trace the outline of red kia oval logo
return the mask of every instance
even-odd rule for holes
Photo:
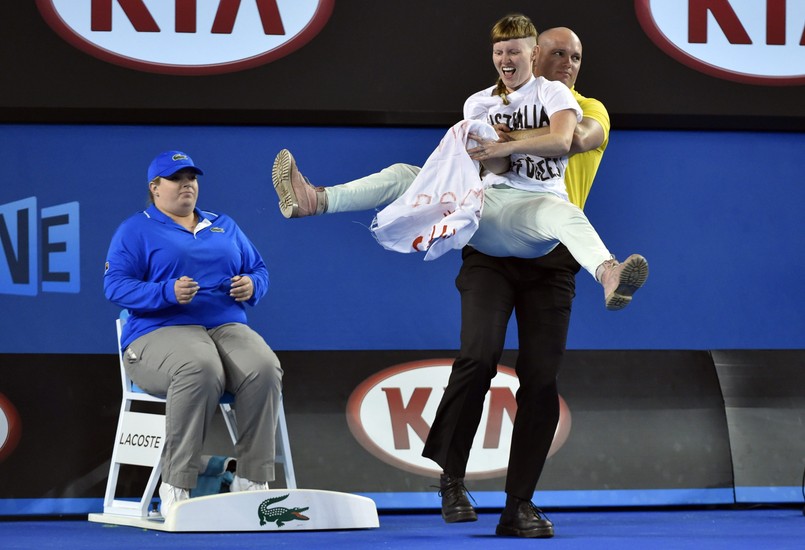
[[[436,359],[402,364],[385,369],[362,382],[351,394],[347,407],[347,421],[352,434],[363,447],[380,460],[405,471],[429,477],[439,477],[441,470],[432,460],[421,456],[422,450],[451,371],[452,359]],[[472,448],[466,474],[467,479],[485,479],[504,476],[507,468],[513,420],[517,408],[515,396],[519,383],[513,369],[500,365],[486,399],[483,414]],[[549,454],[553,455],[566,442],[571,426],[570,412],[564,400],[560,397],[560,419]]]
[[[742,83],[777,86],[805,84],[805,2],[798,0],[635,0],[636,13],[643,30],[656,45],[668,55],[684,65],[711,76]]]
[[[38,8],[46,22],[66,41],[77,48],[104,61],[147,72],[183,75],[203,75],[233,72],[255,67],[289,55],[311,41],[324,27],[333,11],[334,0],[37,0]]]
[[[0,463],[9,456],[15,449],[20,439],[22,430],[19,415],[16,409],[9,399],[4,395],[0,393]]]

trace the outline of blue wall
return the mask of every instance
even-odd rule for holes
[[[44,218],[63,212],[80,214],[78,238],[71,238],[68,227],[55,228],[43,242],[68,242],[67,251],[50,251],[51,271],[70,271],[69,258],[80,253],[80,280],[54,285],[32,280],[18,296],[21,286],[10,281],[8,264],[19,252],[0,242],[0,353],[115,353],[113,322],[118,311],[101,294],[106,248],[113,232],[122,219],[143,207],[146,194],[146,168],[152,157],[163,149],[185,149],[207,173],[202,179],[199,206],[231,214],[256,243],[268,263],[273,287],[264,301],[249,313],[252,323],[276,350],[387,349],[455,349],[458,345],[458,296],[452,283],[461,261],[457,251],[427,264],[421,257],[384,251],[367,232],[371,211],[286,221],[279,213],[269,177],[274,156],[283,146],[292,149],[303,172],[316,184],[329,185],[365,175],[395,162],[422,163],[442,136],[441,129],[0,125],[0,206],[12,243],[19,243],[11,203],[32,198]],[[801,208],[805,203],[805,134],[656,131],[615,131],[586,211],[610,248],[620,258],[637,251],[648,257],[652,271],[647,285],[624,312],[605,312],[600,288],[587,273],[580,273],[568,347],[575,349],[648,349],[805,348],[805,291],[802,284],[805,262]],[[518,347],[512,330],[507,347]]]

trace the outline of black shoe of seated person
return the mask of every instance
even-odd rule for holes
[[[467,497],[468,493],[464,484],[464,479],[461,477],[455,477],[448,474],[442,474],[440,477],[440,486],[439,495],[442,499],[442,517],[446,523],[470,522],[477,521],[477,514]]]
[[[496,528],[496,534],[502,536],[511,536],[529,538],[549,538],[554,536],[553,524],[544,515],[532,502],[509,495],[506,501],[506,505],[501,515],[499,523]]]

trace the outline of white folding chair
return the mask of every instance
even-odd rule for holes
[[[161,474],[161,441],[164,441],[165,425],[164,414],[141,413],[131,411],[132,403],[137,402],[165,403],[165,399],[148,394],[134,384],[125,372],[123,352],[120,348],[121,332],[127,316],[125,311],[116,322],[119,356],[119,364],[122,387],[122,401],[116,436],[114,444],[104,502],[104,515],[108,514],[133,517],[147,518],[156,487]],[[125,464],[150,468],[151,472],[142,496],[138,502],[130,499],[116,498],[118,481],[121,466]],[[283,464],[287,489],[297,489],[283,405],[280,401],[278,420],[275,464]],[[234,400],[231,394],[225,393],[220,402],[220,408],[233,444],[237,441],[237,427],[235,411],[231,407]],[[138,440],[132,444],[132,437]]]

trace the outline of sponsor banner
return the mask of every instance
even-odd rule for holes
[[[708,352],[638,351],[621,352],[570,351],[560,374],[560,393],[565,404],[566,433],[560,423],[553,456],[548,459],[538,490],[545,491],[712,488],[730,488],[732,478],[726,424],[718,382]],[[396,351],[290,352],[279,352],[285,372],[285,404],[297,479],[300,486],[361,493],[406,492],[431,492],[439,468],[420,459],[421,449],[446,380],[451,353],[435,351]],[[489,406],[496,399],[490,393],[473,451],[473,478],[468,480],[470,492],[504,491],[505,471],[499,469],[511,432],[506,406]],[[498,376],[492,382],[503,396],[516,389],[516,379],[509,375],[517,353],[504,352]]]
[[[568,351],[559,381],[564,407],[555,445],[537,490],[550,500],[581,505],[699,504],[742,487],[766,488],[765,501],[780,501],[801,480],[803,448],[792,441],[805,440],[800,433],[805,402],[804,385],[797,383],[804,351]],[[285,372],[284,403],[296,476],[299,487],[375,496],[378,503],[422,507],[436,506],[434,487],[438,471],[418,458],[453,353],[446,351],[278,351]],[[0,499],[100,499],[104,492],[120,406],[119,374],[115,355],[0,355],[2,410],[12,433],[23,434],[0,462]],[[470,490],[490,505],[502,494],[506,472],[499,467],[510,433],[508,393],[516,390],[516,380],[510,372],[517,352],[506,351],[491,394],[473,454],[479,457],[467,482]],[[216,422],[204,452],[232,456],[233,451],[222,422]],[[142,479],[123,471],[120,490],[136,495]],[[596,496],[592,501],[571,496],[576,493]],[[137,426],[131,434],[145,433]]]
[[[644,31],[661,50],[676,60],[698,71],[719,78],[757,85],[794,86],[805,84],[805,3],[795,0],[770,0],[763,2],[752,0],[635,0],[637,16]]]
[[[80,269],[79,202],[72,202],[40,208],[37,196],[0,204],[0,241],[6,262],[0,261],[0,294],[35,296],[40,292],[48,292],[78,294],[81,288]]]
[[[141,71],[180,75],[205,75],[245,70],[287,56],[314,38],[324,27],[333,9],[334,0],[259,0],[242,3],[238,0],[178,0],[174,2],[139,0],[120,2],[116,0],[37,0],[36,4],[44,19],[52,29],[71,45],[104,61]]]
[[[481,3],[468,10],[463,0],[391,2],[338,2],[331,0],[38,0],[0,3],[0,46],[12,53],[4,57],[4,72],[14,75],[14,86],[0,87],[0,121],[27,123],[31,122],[276,125],[407,126],[450,127],[461,119],[461,107],[469,95],[493,84],[497,75],[490,60],[489,29],[505,13],[525,12],[541,31],[558,26],[572,27],[582,39],[584,60],[577,87],[582,94],[603,99],[612,116],[613,128],[803,130],[805,123],[802,101],[805,5],[799,0],[643,0],[612,2],[589,0],[551,4],[550,9],[520,2]],[[76,86],[75,75],[101,84]],[[439,51],[429,51],[430,39],[439,39]]]
[[[415,474],[437,478],[442,473],[436,464],[421,454],[441,396],[450,376],[452,359],[437,359],[400,364],[385,369],[362,382],[352,393],[347,404],[347,419],[350,430],[357,441],[375,457],[395,467]],[[500,366],[488,393],[466,473],[466,479],[485,479],[505,476],[508,461],[512,427],[517,408],[515,397],[519,385],[513,369]],[[553,444],[549,452],[550,457],[565,443],[570,431],[571,415],[566,403],[560,396],[560,418]]]

